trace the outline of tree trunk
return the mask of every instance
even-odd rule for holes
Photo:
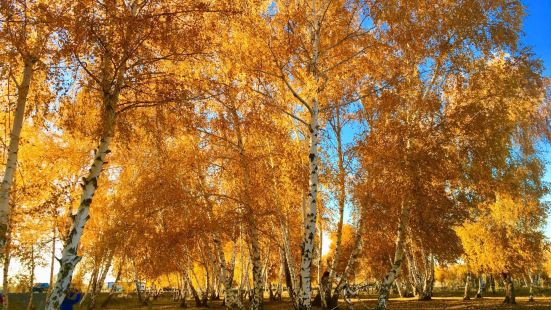
[[[49,296],[51,293],[53,287],[54,279],[54,270],[56,258],[55,256],[56,244],[56,229],[55,224],[53,224],[52,233],[52,243],[51,254],[50,267],[49,284],[47,296]]]
[[[386,304],[388,300],[389,296],[389,291],[402,265],[403,260],[404,256],[404,244],[406,236],[406,231],[407,225],[409,218],[409,208],[407,204],[408,202],[403,201],[401,211],[397,233],[396,245],[395,252],[394,260],[390,271],[384,278],[380,286],[378,299],[376,309],[378,310],[382,310],[386,309]]]
[[[415,297],[417,295],[418,300],[422,300],[423,287],[421,275],[418,269],[417,263],[415,259],[413,251],[411,250],[411,246],[408,247],[404,246],[404,255],[407,261],[408,265],[408,269],[414,290]]]
[[[105,163],[107,154],[110,153],[109,147],[114,133],[115,119],[116,114],[115,110],[119,97],[119,92],[122,85],[122,77],[121,75],[116,91],[112,94],[104,94],[104,103],[105,109],[104,113],[102,134],[90,168],[87,177],[82,179],[82,193],[79,207],[77,212],[73,217],[73,222],[62,252],[62,257],[60,261],[60,269],[58,274],[56,283],[48,299],[46,307],[47,310],[57,310],[63,301],[72,279],[73,272],[76,266],[80,261],[82,257],[78,256],[78,249],[85,225],[89,218],[90,206],[94,195],[98,185],[98,181]]]
[[[318,178],[319,174],[318,164],[319,160],[318,156],[319,136],[319,95],[322,89],[318,86],[311,101],[309,129],[310,133],[309,170],[308,208],[304,222],[304,226],[301,246],[300,285],[298,300],[298,310],[311,310],[311,303],[312,288],[311,281],[311,268],[313,256],[315,228],[316,230],[317,206]],[[318,61],[320,50],[320,12],[321,8],[317,6],[314,0],[311,7],[312,17],[310,29],[309,29],[312,47],[312,56],[309,65],[309,70],[317,85],[320,79],[320,74],[318,70]]]
[[[229,269],[226,265],[225,257],[223,251],[220,240],[216,237],[213,241],[218,262],[220,271],[220,275],[224,289],[224,305],[229,309],[233,309],[237,306],[237,309],[244,309],[244,306],[236,291],[232,289],[233,277],[235,263],[236,251],[237,248],[235,242],[234,244]]]
[[[298,285],[295,271],[294,270],[295,263],[290,250],[290,241],[288,229],[286,222],[286,218],[282,215],[280,219],[280,225],[282,245],[280,248],[281,268],[280,273],[280,279],[277,292],[277,299],[281,301],[283,289],[282,281],[284,276],[290,299],[295,309],[298,305],[297,296]],[[280,200],[278,183],[274,175],[272,178],[273,192],[273,197],[278,207],[282,207]],[[273,158],[270,151],[269,160],[270,168],[275,169]],[[267,145],[268,149],[269,145]]]
[[[118,270],[116,275],[115,280],[110,290],[108,295],[104,301],[102,303],[100,307],[103,309],[106,307],[112,298],[112,297],[115,293],[116,288],[116,284],[120,281],[120,279],[122,272],[122,267],[123,265],[121,260],[120,266]]]
[[[95,289],[95,287],[97,282],[98,274],[100,266],[100,262],[99,261],[98,263],[96,258],[94,262],[94,267],[91,274],[89,283],[86,292],[81,300],[80,299],[79,305],[84,305],[85,301],[89,298],[91,294]]]
[[[323,229],[322,220],[321,216],[317,218],[319,223],[318,226],[318,240],[319,238],[318,246],[317,273],[318,293],[314,299],[312,306],[322,306],[325,310],[326,306],[324,306],[326,297],[326,292],[324,288],[329,287],[328,282],[328,276],[324,279],[321,272],[323,264],[322,260],[323,238]]]
[[[503,303],[512,304],[516,304],[514,286],[512,277],[511,277],[510,273],[505,272],[501,274],[505,283],[505,298],[503,302]]]
[[[93,289],[90,293],[90,302],[88,305],[88,309],[95,309],[97,297],[98,295],[101,291],[107,275],[112,263],[113,258],[114,254],[114,250],[108,250],[107,258],[101,271],[94,284]]]
[[[464,295],[463,300],[469,300],[470,298],[470,291],[471,277],[471,273],[468,269],[466,277],[464,292]]]
[[[7,241],[8,227],[8,223],[10,215],[10,193],[17,167],[20,136],[24,121],[25,111],[30,85],[34,72],[33,67],[37,60],[32,57],[26,57],[24,60],[23,74],[21,82],[18,86],[18,91],[15,114],[10,134],[10,142],[8,148],[8,154],[2,181],[0,185],[0,251],[5,253],[5,248]]]
[[[248,228],[249,250],[250,260],[252,264],[253,286],[253,296],[251,304],[251,309],[255,310],[259,310],[263,309],[263,292],[262,269],[262,264],[260,254],[260,249],[258,232],[256,227],[255,216],[253,212],[253,201],[250,194],[250,172],[248,160],[243,139],[239,117],[235,106],[229,106],[228,109],[231,114],[237,140],[237,145],[239,152],[239,162],[241,167],[243,180],[243,186],[242,191],[244,199],[244,206],[249,218]]]
[[[9,307],[9,268],[11,256],[10,249],[11,251],[11,214],[8,219],[8,223],[6,227],[3,262],[3,298],[2,309],[7,310]]]
[[[430,253],[426,256],[425,261],[425,276],[422,295],[422,300],[431,300],[432,298],[432,294],[434,282],[434,256]],[[423,254],[424,256],[424,252],[423,250]]]
[[[363,246],[363,216],[364,215],[360,214],[360,218],[358,223],[358,227],[355,238],[355,242],[353,248],[342,276],[339,282],[336,286],[334,290],[330,300],[326,298],[328,308],[332,309],[337,306],[340,293],[348,283],[348,279],[354,272],[355,267]]]
[[[340,109],[337,105],[335,116],[335,122],[333,126],[337,143],[338,169],[338,207],[339,217],[337,225],[337,231],[335,245],[334,255],[329,268],[328,288],[324,290],[330,295],[335,277],[335,270],[340,258],[342,239],[342,234],[344,219],[344,210],[346,199],[346,187],[345,178],[346,172],[344,166],[344,156],[341,131],[342,131]],[[322,297],[322,303],[325,303],[324,307],[327,307],[326,300],[331,299],[331,296],[327,296],[324,301]]]
[[[482,274],[479,274],[478,279],[478,289],[477,291],[476,298],[482,298],[482,296],[484,289],[484,284]]]
[[[400,279],[398,277],[395,281],[395,284],[397,292],[400,298],[403,298],[404,296],[404,294]]]
[[[490,273],[489,280],[489,281],[491,289],[491,293],[494,294],[496,293],[495,286],[495,280],[492,273],[491,275]]]
[[[258,242],[258,233],[255,227],[253,225],[250,229],[250,243],[249,241],[250,250],[249,248],[250,259],[252,263],[253,289],[253,294],[251,302],[251,310],[259,310],[263,308],[263,288],[262,271],[262,267],[260,255],[260,246]]]
[[[309,206],[304,223],[304,232],[302,240],[301,271],[299,296],[298,301],[300,310],[307,310],[311,309],[311,267],[313,258],[314,238],[316,228],[317,206],[318,176],[318,146],[319,142],[318,105],[317,99],[313,101],[310,125],[310,149],[309,158],[310,162],[309,167],[310,174],[309,181],[309,189],[308,196]]]
[[[33,295],[34,297],[33,291],[35,272],[35,262],[34,251],[34,247],[35,246],[31,245],[31,252],[30,271],[30,278],[29,285],[30,283],[30,288],[29,293],[30,291],[30,296],[29,301],[27,306],[27,310],[29,310],[33,309]]]
[[[530,272],[528,273],[529,283],[529,297],[528,301],[531,302],[535,301],[533,296],[534,280],[534,275]]]
[[[197,291],[193,285],[187,271],[184,271],[184,277],[189,287],[197,307],[201,307],[201,300]]]
[[[182,289],[181,289],[179,294],[180,308],[187,308],[187,301],[188,285],[186,281],[183,282]]]

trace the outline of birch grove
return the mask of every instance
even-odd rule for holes
[[[526,11],[520,1],[382,1],[378,0],[216,1],[129,0],[71,1],[5,0],[0,5],[0,112],[2,179],[0,187],[0,245],[3,255],[3,310],[13,306],[9,291],[32,294],[25,306],[58,309],[74,297],[73,288],[84,292],[79,309],[120,305],[147,308],[188,306],[256,310],[274,307],[299,310],[349,308],[394,309],[397,296],[439,307],[446,302],[439,298],[449,293],[469,307],[494,301],[483,298],[498,291],[506,303],[541,302],[539,292],[550,275],[550,256],[543,228],[548,217],[545,152],[550,136],[550,81],[539,58],[522,44],[522,21]],[[50,283],[43,297],[33,294],[39,281]],[[38,281],[40,268],[47,268],[50,278]],[[15,275],[9,266],[26,266]]]

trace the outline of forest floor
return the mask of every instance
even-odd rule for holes
[[[480,299],[472,299],[464,302],[460,292],[442,292],[430,301],[419,301],[414,298],[391,298],[388,303],[388,310],[422,309],[431,310],[441,309],[454,310],[468,310],[481,309],[485,310],[496,309],[508,309],[551,310],[551,297],[547,294],[539,294],[535,296],[536,302],[528,302],[528,296],[523,294],[517,297],[517,305],[508,305],[502,304],[503,298],[500,294]],[[181,309],[179,302],[174,302],[170,297],[161,297],[154,301],[151,308],[147,306],[138,304],[136,297],[131,296],[124,298],[114,298],[105,309],[153,309],[172,310]],[[357,299],[353,299],[354,309],[375,309],[376,296],[372,295],[368,295]],[[274,310],[291,309],[293,308],[288,299],[281,302],[270,302],[266,300],[264,310]],[[10,293],[10,309],[16,310],[20,310],[26,309],[26,304],[23,299],[13,298]],[[188,299],[188,309],[192,310],[205,309],[224,309],[220,301],[216,301],[211,304],[209,308],[199,308],[193,307],[193,301]],[[42,309],[41,294],[35,294],[35,309]],[[81,306],[75,305],[74,310],[80,310],[87,309],[87,304]],[[98,305],[100,305],[107,294],[101,294],[98,298]],[[340,309],[347,309],[344,303]],[[95,309],[101,309],[99,306]]]
[[[438,309],[461,310],[482,309],[486,310],[495,309],[510,309],[551,310],[551,297],[540,297],[534,302],[528,302],[526,297],[518,297],[516,305],[503,305],[501,297],[488,297],[480,299],[474,299],[467,301],[463,301],[462,298],[452,297],[436,297],[430,301],[418,301],[414,298],[391,298],[388,304],[388,310],[401,309]],[[353,300],[355,309],[375,309],[376,298]],[[269,310],[292,309],[293,307],[289,301],[281,302],[265,302],[265,310]],[[160,301],[153,304],[153,309],[162,309],[166,310],[173,309],[180,309],[178,303]],[[147,309],[147,307],[136,305],[135,301],[124,304],[114,304],[106,309]],[[216,309],[222,309],[221,303],[215,303],[209,308]],[[186,309],[199,309],[201,308],[190,307]],[[343,304],[341,309],[346,309],[346,305]]]

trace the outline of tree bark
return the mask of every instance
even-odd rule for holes
[[[335,270],[340,257],[342,238],[342,232],[344,220],[344,210],[346,199],[346,194],[344,160],[344,156],[341,133],[341,119],[339,107],[337,107],[336,110],[334,130],[337,142],[338,168],[338,207],[339,217],[337,225],[337,231],[334,255],[329,270],[329,282],[331,286],[335,276]]]
[[[313,256],[314,238],[316,226],[318,181],[319,172],[318,165],[319,160],[318,156],[319,136],[319,95],[322,88],[318,85],[314,97],[311,101],[309,129],[310,133],[309,171],[308,207],[304,223],[304,228],[301,246],[300,285],[298,300],[298,310],[310,310],[312,301],[311,268]],[[312,47],[312,56],[309,65],[309,70],[316,84],[319,84],[320,76],[318,69],[318,63],[320,51],[320,28],[321,22],[320,9],[314,0],[311,7],[312,16],[311,25],[309,30]]]
[[[35,246],[31,245],[31,252],[30,271],[30,278],[29,285],[30,283],[30,288],[29,293],[30,291],[30,296],[29,301],[27,306],[27,310],[29,310],[33,309],[33,295],[34,297],[33,291],[35,272],[35,264],[34,247]]]
[[[476,298],[482,298],[482,296],[484,289],[484,284],[482,274],[479,274],[478,277],[478,288],[476,296]]]
[[[114,132],[116,112],[116,108],[123,82],[123,68],[120,68],[116,83],[114,90],[110,93],[104,91],[103,98],[104,113],[102,131],[98,147],[95,151],[94,158],[87,176],[82,181],[82,193],[79,207],[76,214],[73,217],[73,222],[62,252],[62,257],[60,261],[60,268],[55,286],[47,301],[46,310],[58,310],[65,297],[66,292],[71,282],[74,269],[80,261],[82,257],[78,256],[78,249],[85,225],[89,218],[90,208],[92,200],[98,185],[98,181],[107,157]]]
[[[242,172],[243,180],[243,185],[242,192],[244,200],[245,209],[249,217],[248,228],[249,254],[252,265],[253,287],[253,297],[251,303],[251,309],[255,310],[259,310],[263,309],[263,292],[262,269],[262,264],[260,254],[260,248],[258,230],[257,232],[255,217],[253,213],[252,205],[253,201],[250,194],[250,171],[246,152],[239,118],[236,107],[232,105],[228,107],[231,114],[237,140],[237,145],[239,153],[239,160]]]
[[[427,300],[432,300],[432,294],[434,282],[434,256],[430,253],[424,258],[425,262],[425,277],[423,287],[422,296],[422,300],[428,301]],[[423,250],[423,254],[424,256],[424,252]]]
[[[116,275],[115,279],[107,297],[106,298],[102,303],[100,307],[103,309],[106,307],[112,298],[112,297],[115,293],[116,288],[116,284],[120,281],[120,278],[122,274],[122,268],[123,264],[121,260],[121,262],[119,268]]]
[[[94,262],[94,267],[91,274],[89,283],[86,292],[81,300],[80,299],[79,305],[83,305],[86,300],[90,297],[91,292],[95,290],[95,288],[97,281],[100,264],[101,260],[99,263],[96,258]]]
[[[0,185],[0,250],[4,253],[7,240],[8,228],[8,223],[11,211],[10,204],[10,193],[14,178],[17,168],[19,144],[21,132],[24,123],[25,111],[30,84],[34,74],[34,65],[37,60],[33,57],[28,56],[24,58],[24,63],[23,74],[21,82],[18,86],[18,91],[15,114],[10,134],[10,142],[8,148],[8,153],[2,182]]]
[[[533,295],[534,281],[534,275],[530,272],[528,273],[529,283],[529,297],[528,301],[531,302],[535,301]]]
[[[280,301],[282,298],[282,293],[283,289],[281,277],[285,277],[286,284],[290,298],[294,307],[296,308],[298,304],[297,298],[298,292],[298,285],[295,271],[294,270],[295,263],[290,249],[290,245],[289,232],[286,223],[286,219],[283,214],[280,219],[280,225],[282,245],[280,249],[281,266],[280,279],[278,287],[278,293],[277,297]],[[274,175],[272,181],[274,195],[273,196],[274,200],[278,206],[282,207],[279,198],[278,184]],[[269,158],[270,168],[275,169],[273,158],[270,152]]]
[[[10,249],[11,251],[11,214],[8,219],[8,223],[6,227],[4,252],[3,261],[3,298],[2,309],[9,309],[9,290],[10,292],[9,283],[9,268],[11,256]]]
[[[516,304],[514,286],[512,277],[509,272],[505,272],[501,274],[505,283],[505,298],[503,302],[503,303],[512,304]]]
[[[114,254],[114,250],[108,250],[107,258],[100,273],[95,282],[92,290],[90,293],[90,302],[88,305],[88,309],[95,309],[97,297],[98,295],[101,291],[106,278],[108,272],[111,266]]]
[[[379,290],[379,294],[376,309],[378,310],[382,310],[386,309],[386,305],[389,297],[389,291],[402,265],[403,260],[404,256],[404,244],[406,237],[406,232],[407,224],[409,220],[409,209],[408,202],[403,201],[401,211],[397,233],[396,246],[394,258],[391,269],[388,274],[384,277]]]
[[[188,270],[184,271],[184,278],[187,283],[189,287],[197,307],[201,307],[201,300],[197,291],[193,285],[187,271]]]
[[[53,224],[52,233],[52,242],[51,255],[50,266],[49,285],[47,297],[48,296],[52,293],[51,292],[53,287],[54,279],[54,270],[56,258],[55,256],[56,244],[56,229],[55,224]]]
[[[467,272],[465,284],[464,295],[463,300],[469,300],[470,298],[470,291],[471,277],[471,273],[469,269]]]
[[[301,271],[300,270],[301,280],[299,294],[299,309],[303,310],[307,310],[311,309],[311,267],[313,258],[314,238],[316,228],[317,206],[318,176],[318,147],[319,141],[318,106],[318,102],[314,101],[312,108],[310,127],[310,146],[309,161],[310,159],[309,169],[310,173],[308,198],[309,204],[304,224],[304,232],[302,240]]]
[[[339,282],[336,286],[331,297],[331,301],[327,300],[328,307],[333,308],[337,305],[340,293],[347,284],[348,282],[348,278],[354,273],[356,264],[363,247],[363,214],[360,214],[360,218],[358,223],[358,227],[355,238],[355,242],[353,248],[342,276]]]
[[[407,261],[408,265],[408,269],[412,282],[414,289],[414,293],[418,298],[418,300],[422,300],[422,296],[423,290],[421,275],[418,269],[417,263],[415,259],[413,251],[411,250],[411,246],[405,247],[404,251],[404,255]]]
[[[260,255],[260,246],[258,242],[258,233],[255,227],[250,227],[250,238],[249,247],[250,245],[249,253],[251,257],[250,259],[252,263],[253,287],[253,294],[251,302],[251,309],[255,310],[259,310],[263,308],[263,290],[262,271],[262,267]]]
[[[216,237],[213,241],[217,257],[217,261],[219,265],[220,275],[223,283],[224,289],[224,305],[229,309],[235,309],[233,308],[241,309],[245,308],[243,304],[236,291],[232,288],[234,268],[235,263],[236,251],[237,248],[234,242],[231,260],[230,261],[230,265],[229,269],[226,265],[225,257],[223,251],[220,240]]]

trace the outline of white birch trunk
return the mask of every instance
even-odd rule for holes
[[[529,271],[528,275],[529,281],[529,297],[528,301],[531,302],[535,301],[533,295],[534,281],[535,283],[534,276],[531,271],[530,273]]]
[[[9,290],[10,292],[9,283],[9,268],[11,256],[10,249],[11,251],[11,219],[9,216],[8,221],[6,228],[4,248],[3,265],[3,292],[2,290],[3,296],[2,309],[8,309],[9,305]]]
[[[317,209],[318,173],[318,147],[319,141],[318,106],[318,102],[314,101],[312,108],[310,127],[310,136],[309,169],[310,173],[309,178],[309,185],[308,200],[309,206],[304,225],[304,231],[302,243],[302,250],[300,270],[301,280],[299,294],[299,309],[303,310],[307,310],[311,309],[311,268],[313,256],[314,240],[316,227]]]
[[[414,286],[415,294],[416,296],[417,294],[418,299],[422,299],[421,297],[423,289],[422,286],[422,281],[420,273],[417,266],[416,260],[414,259],[414,255],[412,251],[411,252],[411,247],[412,246],[408,247],[405,246],[404,251],[404,255],[407,261],[408,265],[408,270],[409,270],[412,281],[412,285]]]
[[[262,309],[263,301],[263,291],[262,270],[262,266],[260,254],[260,246],[258,240],[258,232],[255,227],[251,227],[250,232],[249,253],[251,258],[250,259],[252,263],[253,289],[253,294],[251,304],[251,309],[256,310]]]
[[[514,288],[514,283],[512,277],[510,273],[502,273],[505,285],[505,298],[503,303],[512,304],[516,304],[516,298]]]
[[[0,185],[0,251],[4,253],[5,249],[8,230],[8,223],[10,215],[10,202],[9,204],[10,193],[17,167],[17,161],[19,146],[20,136],[24,121],[25,111],[30,85],[34,72],[33,67],[36,61],[33,57],[27,57],[24,61],[24,65],[22,81],[18,86],[18,92],[15,113],[10,134],[10,142],[8,148],[8,154],[2,182]]]
[[[234,269],[236,253],[236,246],[234,243],[229,269],[226,265],[225,257],[223,251],[220,240],[215,238],[213,242],[217,256],[217,261],[219,265],[220,275],[223,283],[224,289],[224,301],[226,308],[231,309],[237,308],[238,309],[243,309],[245,308],[243,304],[236,291],[232,289],[232,286]]]
[[[464,295],[463,300],[469,300],[470,298],[470,290],[471,278],[471,274],[470,270],[467,270],[467,274],[465,284]]]
[[[401,211],[397,233],[396,245],[394,258],[391,269],[388,274],[384,277],[379,290],[379,294],[376,309],[378,310],[382,310],[386,309],[386,305],[389,297],[389,292],[396,277],[402,265],[404,256],[404,244],[406,236],[406,232],[407,224],[409,217],[409,209],[408,202],[403,201]]]
[[[355,272],[355,266],[357,262],[363,247],[363,234],[364,230],[363,223],[363,215],[360,214],[360,219],[358,225],[358,229],[356,233],[355,242],[353,248],[342,276],[333,293],[331,297],[331,302],[330,306],[334,308],[337,304],[340,292],[342,291],[345,286],[347,282],[349,277]]]
[[[56,258],[55,256],[56,246],[56,229],[55,224],[53,224],[52,235],[52,246],[51,251],[50,270],[49,281],[48,296],[49,296],[53,287],[54,279],[54,270]]]
[[[338,205],[339,219],[337,225],[337,232],[333,259],[329,268],[329,285],[331,286],[334,280],[335,274],[335,269],[338,263],[340,257],[342,238],[342,233],[344,218],[344,211],[346,196],[345,171],[344,166],[344,157],[341,133],[341,119],[339,106],[336,109],[334,130],[337,142],[338,168],[338,186],[339,190],[338,195]]]
[[[29,301],[27,305],[27,310],[29,310],[33,309],[33,295],[34,297],[33,291],[33,287],[35,275],[35,261],[34,250],[34,246],[31,245],[31,253],[30,272],[30,278],[29,285],[30,283],[30,288],[29,293],[30,291],[30,296]]]
[[[90,302],[88,305],[88,309],[95,309],[97,297],[98,295],[101,291],[107,275],[109,270],[111,267],[112,262],[114,254],[114,250],[108,250],[107,258],[100,273],[99,272],[99,277],[95,280],[93,288],[91,292],[90,293]]]
[[[262,265],[260,253],[260,248],[258,230],[257,232],[255,217],[253,213],[253,201],[251,197],[249,189],[250,181],[250,171],[244,145],[240,121],[235,106],[228,107],[231,114],[237,140],[237,144],[239,152],[239,160],[243,177],[243,185],[242,192],[244,199],[245,209],[249,217],[248,223],[245,224],[249,226],[248,231],[249,250],[250,260],[252,264],[253,288],[253,297],[251,303],[251,309],[256,310],[261,310],[263,307],[263,292],[262,269]]]
[[[478,277],[478,288],[476,296],[476,298],[482,298],[482,296],[484,288],[484,284],[482,274],[479,274]]]
[[[310,109],[310,121],[309,125],[310,137],[309,166],[308,210],[304,222],[304,231],[301,244],[302,250],[300,269],[300,287],[298,299],[298,310],[310,310],[312,306],[312,301],[311,268],[313,256],[314,238],[316,228],[317,208],[318,174],[319,175],[318,167],[319,125],[319,96],[321,89],[319,85],[320,75],[318,71],[318,62],[320,50],[320,32],[321,22],[320,9],[324,9],[318,6],[317,0],[313,0],[311,6],[311,11],[312,17],[310,29],[310,38],[312,46],[312,55],[309,67],[310,73],[318,85]]]
[[[55,285],[48,299],[46,307],[47,310],[58,310],[64,299],[71,282],[74,269],[81,259],[78,255],[78,249],[85,225],[89,218],[90,206],[94,195],[98,185],[98,180],[101,174],[108,153],[110,153],[109,147],[113,136],[115,121],[115,108],[118,101],[120,88],[122,83],[122,77],[121,75],[114,94],[105,94],[104,101],[105,110],[104,114],[102,135],[87,177],[83,178],[81,186],[83,188],[79,207],[76,214],[73,217],[73,222],[62,252],[62,257],[60,261],[60,268]]]
[[[102,309],[104,309],[110,301],[113,296],[115,293],[117,283],[119,282],[122,274],[123,263],[122,259],[116,274],[115,279],[107,297],[106,298],[102,303],[101,306]]]
[[[290,280],[287,288],[289,293],[289,297],[295,307],[298,305],[297,297],[298,293],[298,284],[295,270],[295,262],[292,256],[290,248],[290,241],[288,228],[286,224],[286,220],[283,215],[280,219],[281,238],[282,244],[280,253],[281,259],[281,271],[280,276],[285,276],[288,271]],[[272,180],[274,195],[274,200],[277,206],[281,208],[281,203],[279,199],[279,187],[275,175]],[[282,285],[282,279],[280,278],[280,283],[278,287],[278,297],[281,301],[283,288]],[[271,169],[275,169],[273,158],[270,152],[269,161]],[[304,211],[304,207],[301,209]]]
[[[287,268],[289,272],[291,287],[288,288],[290,296],[294,303],[294,305],[298,305],[298,292],[299,288],[296,274],[295,269],[295,262],[291,252],[290,243],[289,233],[287,225],[282,221],[281,223],[281,227],[283,243],[283,247],[286,263],[287,261]]]
[[[434,280],[434,257],[430,252],[427,256],[423,250],[423,252],[425,269],[424,281],[423,286],[422,296],[422,300],[432,300],[432,295]],[[480,278],[480,283],[482,283],[482,278]]]

